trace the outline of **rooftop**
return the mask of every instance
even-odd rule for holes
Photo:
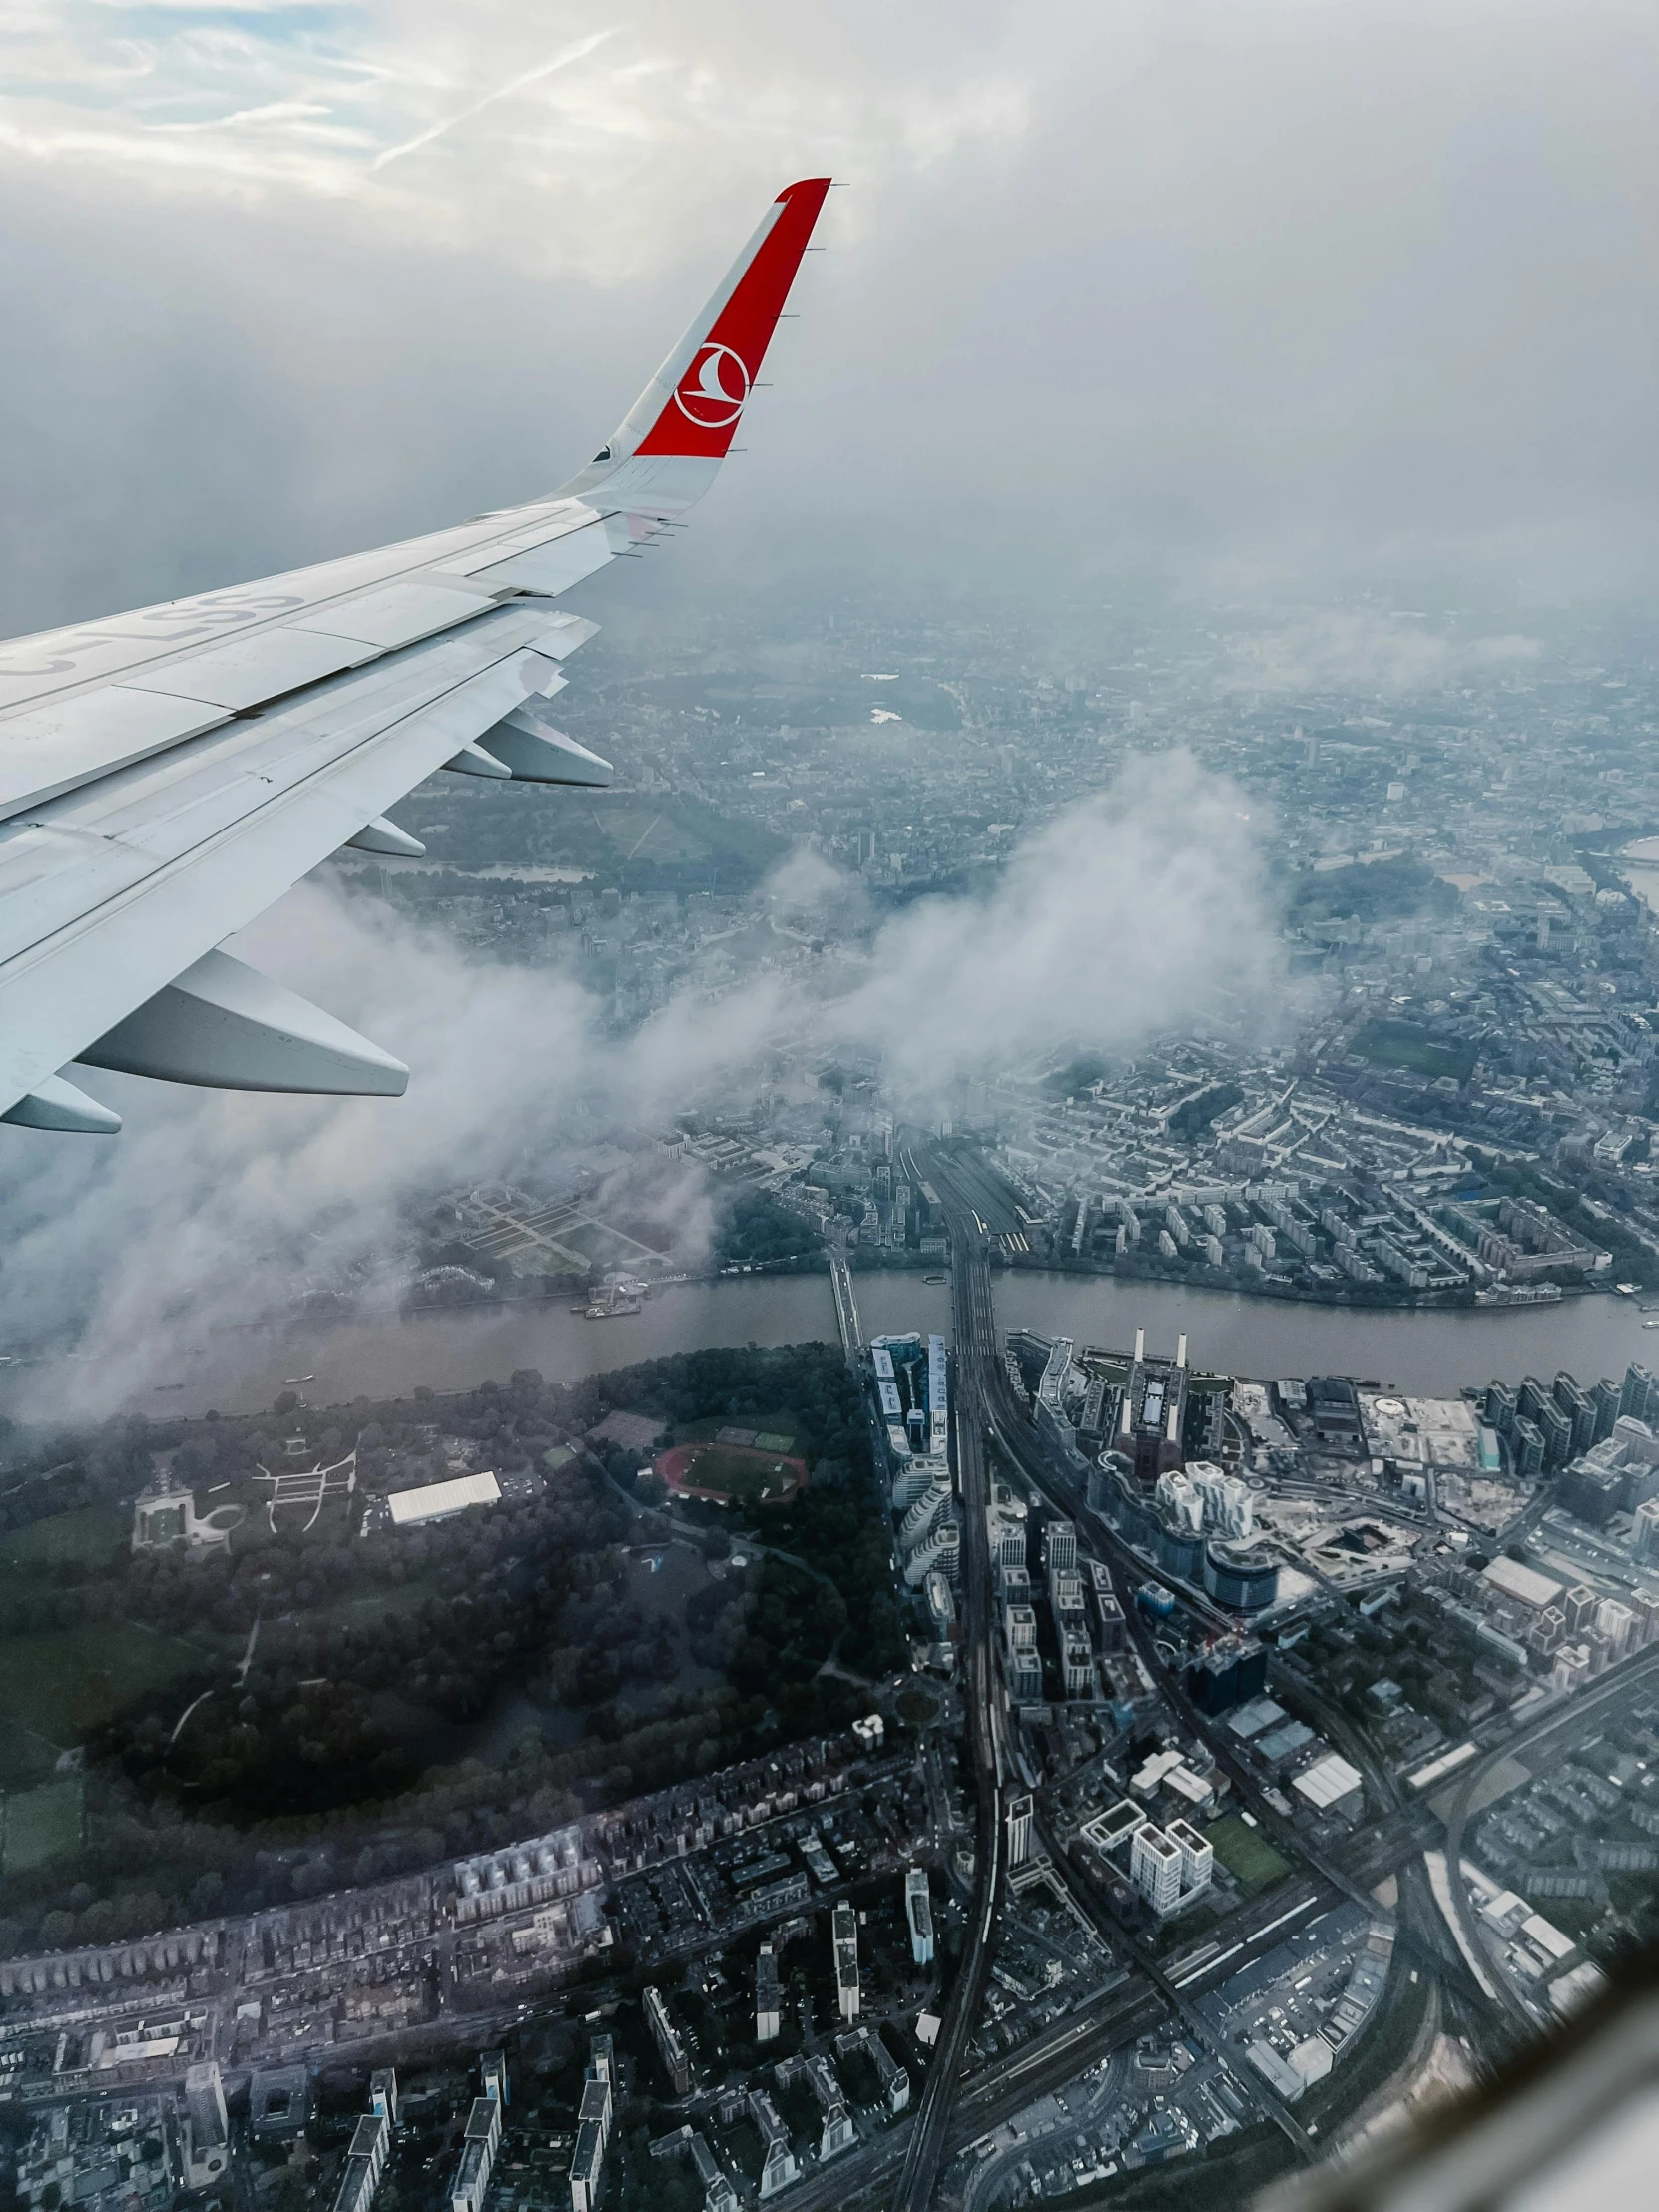
[[[1328,1809],[1364,1788],[1361,1773],[1338,1754],[1330,1753],[1293,1779],[1292,1786],[1318,1810]]]
[[[386,1503],[394,1526],[408,1527],[451,1516],[469,1509],[498,1502],[502,1493],[493,1472],[477,1472],[391,1494]]]

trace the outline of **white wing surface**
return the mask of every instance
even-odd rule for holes
[[[75,1063],[220,1088],[400,1095],[408,1070],[365,1038],[216,948],[341,845],[409,855],[423,848],[381,816],[436,769],[541,783],[604,785],[610,766],[552,727],[547,705],[566,682],[560,665],[598,626],[556,608],[561,593],[666,527],[707,489],[727,452],[830,185],[824,178],[791,185],[773,206],[716,293],[594,462],[560,492],[431,536],[279,576],[0,645],[0,1119],[36,1128],[113,1132],[121,1123],[71,1080]]]

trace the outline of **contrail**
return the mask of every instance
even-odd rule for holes
[[[553,58],[495,88],[459,112],[437,123],[408,140],[381,152],[370,165],[371,171],[378,172],[391,163],[426,146],[490,106],[587,57],[616,32],[614,27],[590,35],[562,50]]]

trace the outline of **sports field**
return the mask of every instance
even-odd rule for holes
[[[1253,1828],[1237,1814],[1229,1814],[1213,1823],[1204,1833],[1218,1860],[1249,1893],[1264,1891],[1290,1872],[1290,1864],[1260,1830]]]
[[[1401,1020],[1377,1019],[1367,1024],[1354,1041],[1356,1050],[1377,1064],[1399,1067],[1431,1079],[1449,1075],[1462,1084],[1472,1072],[1477,1057],[1475,1048],[1461,1039],[1440,1040],[1419,1025]]]
[[[0,1566],[24,1570],[73,1562],[92,1567],[107,1567],[113,1554],[128,1543],[131,1533],[131,1516],[99,1505],[78,1511],[52,1516],[0,1535]]]
[[[0,1773],[15,1776],[49,1765],[58,1753],[84,1743],[89,1733],[152,1690],[203,1664],[203,1654],[181,1641],[121,1620],[104,1620],[59,1630],[48,1630],[0,1639],[0,1678],[6,1686],[0,1705]]]
[[[654,1471],[672,1493],[730,1504],[752,1505],[781,1503],[798,1493],[808,1483],[809,1471],[804,1460],[754,1448],[711,1442],[695,1442],[676,1446],[656,1459]]]
[[[83,1833],[83,1777],[78,1774],[61,1776],[27,1791],[6,1793],[0,1805],[0,1850],[6,1875],[23,1872],[80,1849]]]

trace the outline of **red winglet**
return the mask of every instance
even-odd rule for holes
[[[762,369],[767,349],[831,181],[821,177],[794,183],[782,193],[737,268],[733,288],[693,352],[668,403],[634,450],[639,456],[686,455],[719,459],[727,453],[747,399]]]

